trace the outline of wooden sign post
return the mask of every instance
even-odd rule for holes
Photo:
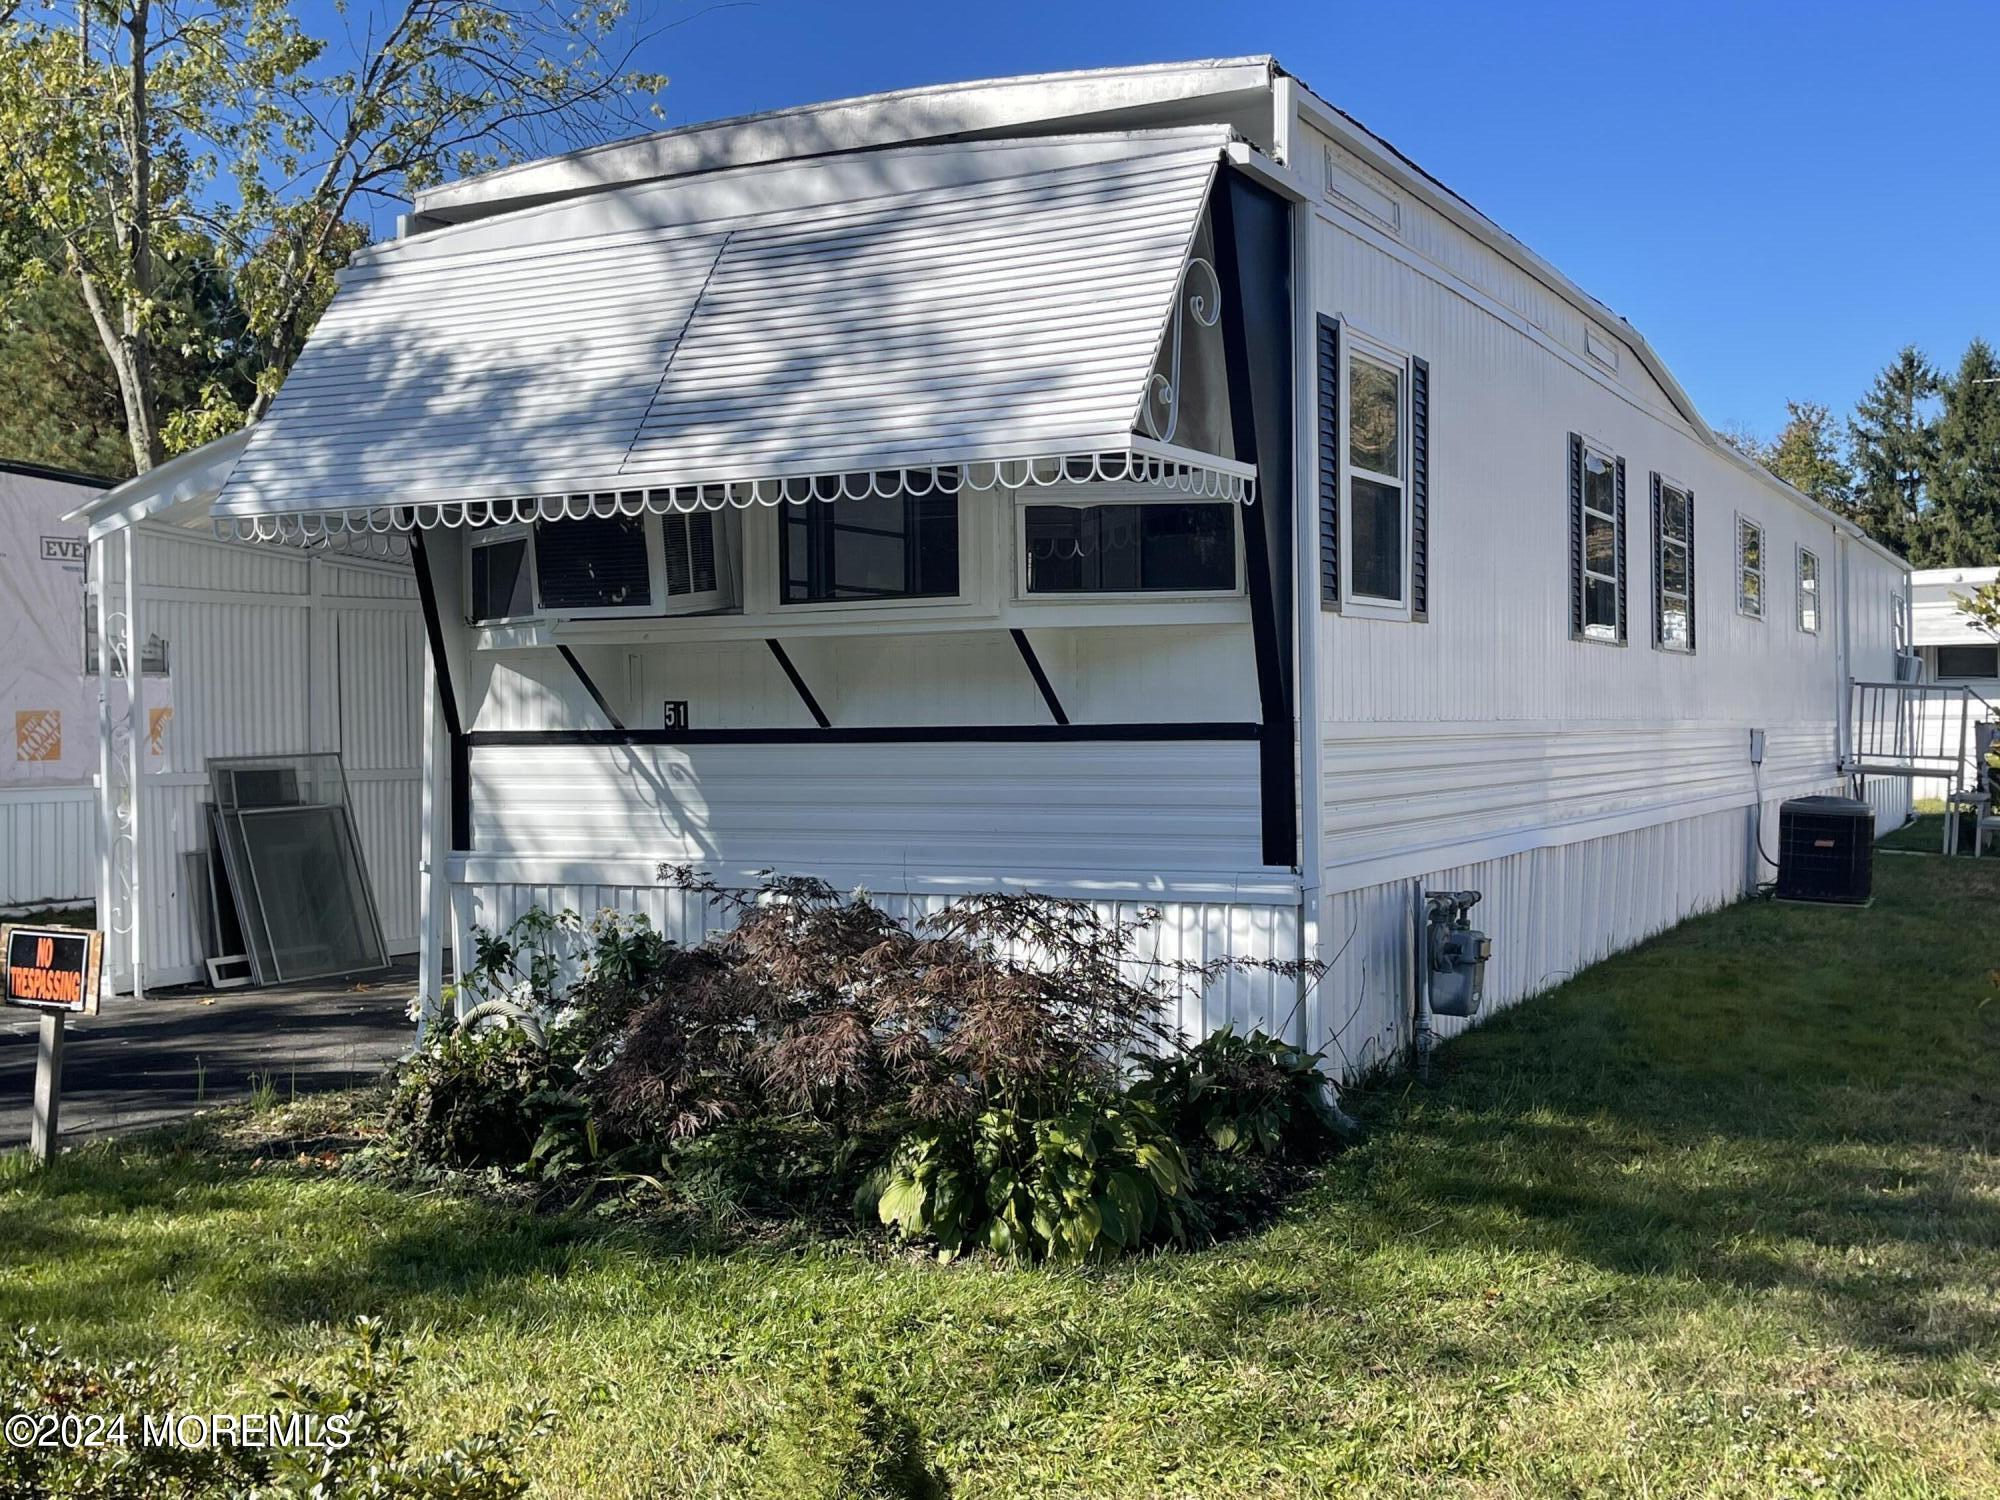
[[[58,1150],[60,1093],[65,1021],[69,1014],[95,1015],[98,1011],[103,935],[100,931],[71,928],[0,925],[0,961],[4,961],[4,984],[0,992],[6,1003],[40,1011],[40,1020],[30,1142],[31,1155],[44,1164],[52,1161]]]

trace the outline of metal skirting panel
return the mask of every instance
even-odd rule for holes
[[[92,899],[97,883],[97,803],[91,787],[29,787],[0,790],[0,908],[32,906]]]
[[[1429,889],[1477,889],[1484,895],[1472,918],[1493,940],[1483,1018],[1552,988],[1577,972],[1693,916],[1732,903],[1775,872],[1757,853],[1750,808],[1744,807],[1426,873],[1421,881]],[[1324,897],[1320,920],[1321,953],[1331,964],[1306,1017],[1306,1044],[1325,1051],[1336,1069],[1348,1077],[1401,1062],[1411,1041],[1414,880],[1397,880]],[[1775,851],[1779,801],[1776,797],[1763,804],[1763,847]],[[1440,1018],[1436,1031],[1448,1039],[1478,1022]],[[1840,792],[1844,784],[1834,779],[1817,790]]]
[[[579,882],[552,884],[483,881],[454,883],[451,894],[455,952],[470,955],[472,927],[498,932],[537,906],[550,912],[575,911],[586,917],[604,909],[644,913],[659,930],[680,943],[690,944],[731,921],[728,912],[689,892],[657,886],[604,885]],[[1109,921],[1132,921],[1147,911],[1158,911],[1161,919],[1139,938],[1138,950],[1149,964],[1207,963],[1224,957],[1288,960],[1298,957],[1297,908],[1225,902],[1092,902]],[[1201,992],[1180,994],[1169,1014],[1185,1033],[1199,1037],[1228,1024],[1240,1032],[1259,1028],[1274,1034],[1294,1032],[1304,1011],[1295,980],[1265,972],[1221,974]],[[950,902],[949,892],[874,893],[874,899],[890,914],[909,922]]]

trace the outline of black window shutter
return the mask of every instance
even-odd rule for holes
[[[1693,490],[1684,493],[1687,512],[1687,609],[1688,650],[1691,654],[1697,649],[1696,604],[1697,578],[1695,536],[1695,496]]]
[[[1323,315],[1318,319],[1318,346],[1317,435],[1319,474],[1320,548],[1320,583],[1323,608],[1339,609],[1339,322]]]
[[[1654,470],[1650,476],[1652,519],[1653,583],[1653,645],[1664,645],[1664,527],[1662,483],[1659,473]]]
[[[1614,470],[1615,478],[1616,544],[1615,570],[1617,583],[1617,639],[1622,644],[1628,640],[1627,541],[1626,472],[1625,460],[1621,457],[1615,460]]]
[[[1428,564],[1429,511],[1428,478],[1428,446],[1429,374],[1427,362],[1413,358],[1411,365],[1411,453],[1410,476],[1412,554],[1411,568],[1413,619],[1427,622],[1429,589]]]
[[[1570,587],[1570,621],[1572,638],[1582,639],[1584,634],[1583,517],[1583,440],[1573,432],[1569,437]]]

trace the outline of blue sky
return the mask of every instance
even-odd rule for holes
[[[1972,4],[1362,4],[1345,1],[1024,0],[977,6],[886,0],[751,0],[652,11],[677,23],[661,34],[647,61],[673,76],[664,103],[672,124],[902,86],[1021,72],[1269,51],[1318,92],[1387,138],[1646,333],[1712,422],[1775,430],[1789,396],[1845,409],[1905,340],[1953,363],[1974,333],[2000,341],[2000,115],[1991,70],[2000,53],[2000,6]]]

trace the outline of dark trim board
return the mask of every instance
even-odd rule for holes
[[[621,719],[613,710],[606,699],[574,653],[568,645],[558,644],[557,649],[605,718],[612,729],[621,729],[625,727]]]
[[[1258,502],[1244,516],[1245,571],[1262,723],[1259,734],[1263,864],[1295,868],[1299,866],[1293,625],[1294,578],[1292,452],[1293,379],[1290,205],[1237,170],[1224,169],[1210,199],[1216,267],[1221,287],[1221,325],[1235,458],[1258,466]]]
[[[0,472],[26,477],[43,479],[81,487],[108,490],[125,481],[72,471],[28,461],[0,459]]]
[[[1224,741],[1257,742],[1264,738],[1263,726],[1254,723],[1221,721],[1188,723],[1025,724],[964,726],[936,725],[858,727],[649,730],[561,730],[475,731],[463,737],[470,748],[562,746],[896,744]]]
[[[804,706],[820,730],[827,730],[830,726],[830,720],[796,667],[780,640],[767,637],[766,644]]]
[[[412,524],[407,527],[413,567],[440,706],[450,743],[449,788],[451,816],[451,851],[468,852],[471,848],[470,811],[469,747],[460,717],[444,641],[442,623],[421,529]]]
[[[1024,629],[1012,628],[1010,634],[1055,724],[1059,726],[1069,725],[1070,721]]]

